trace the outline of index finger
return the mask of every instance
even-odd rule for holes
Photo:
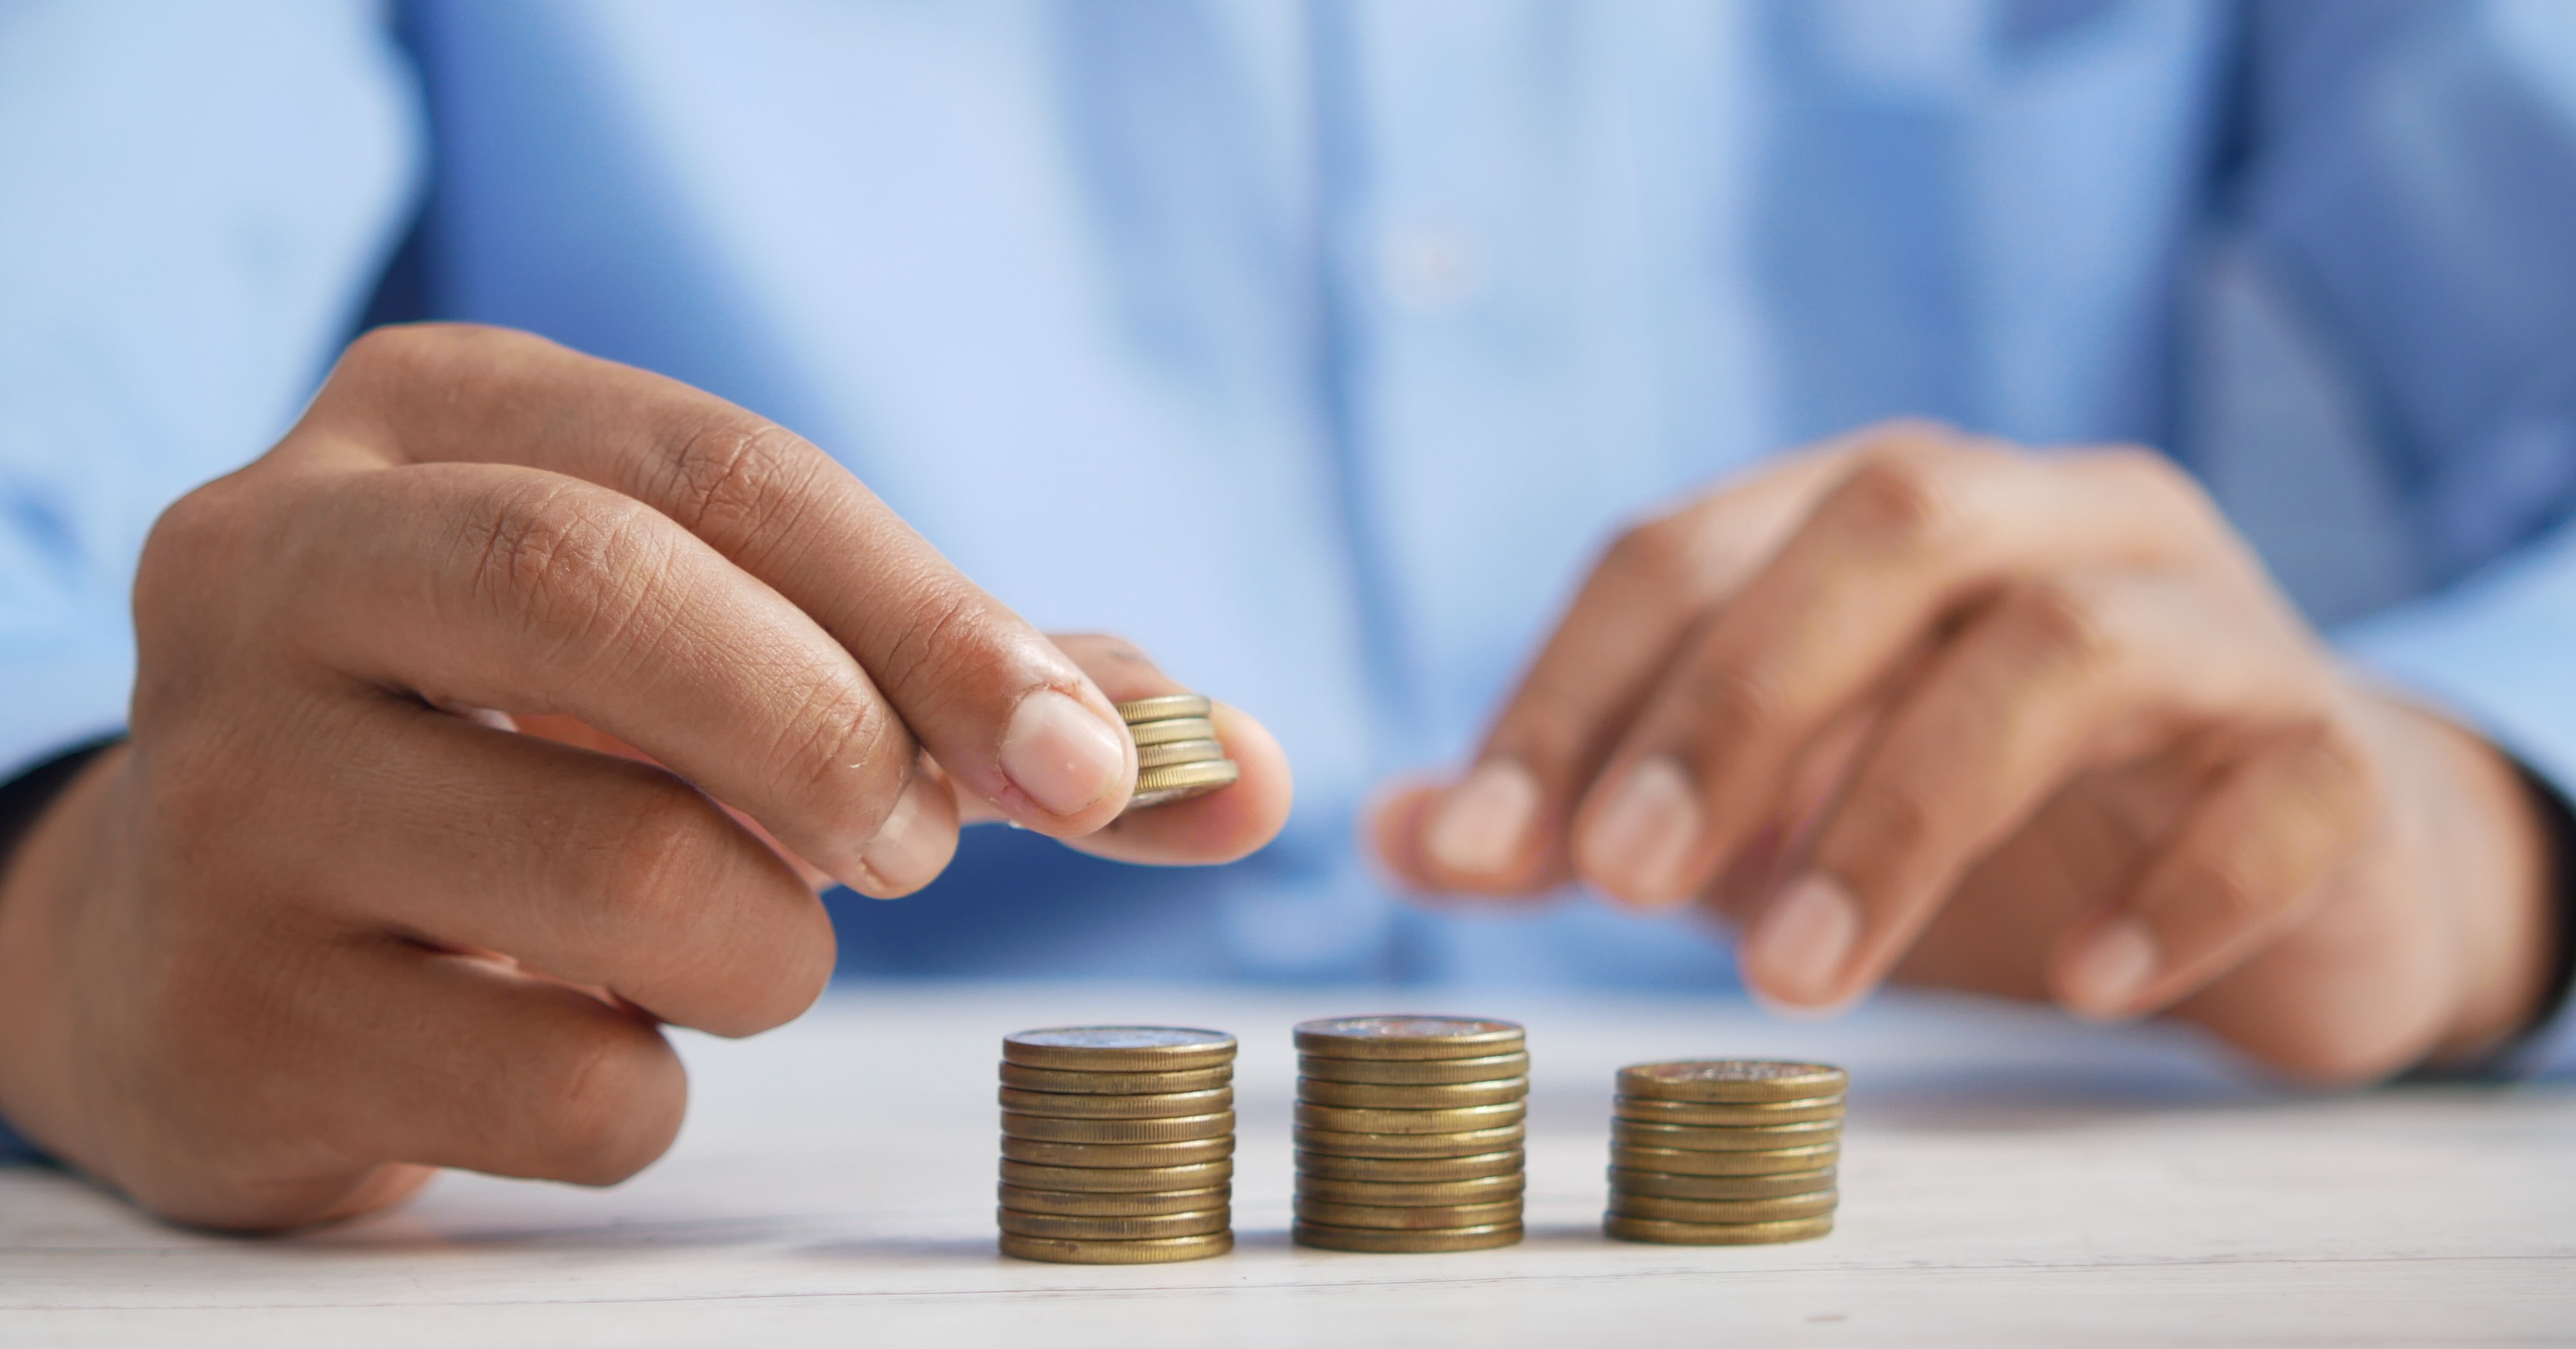
[[[356,343],[316,405],[316,416],[372,424],[376,441],[414,462],[469,461],[518,464],[579,478],[643,502],[785,597],[854,656],[909,729],[962,787],[996,804],[1017,824],[1059,837],[1088,833],[1116,817],[1133,785],[1134,759],[1113,706],[1081,669],[1008,608],[966,578],[837,461],[775,424],[677,381],[586,356],[524,333],[456,326],[380,330]]]

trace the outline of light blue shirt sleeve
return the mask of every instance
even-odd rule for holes
[[[253,458],[290,424],[350,326],[410,207],[422,149],[409,76],[387,43],[378,7],[360,0],[285,0],[217,6],[66,1],[0,6],[0,690],[0,780],[123,724],[134,663],[127,596],[145,532],[169,500]],[[34,1155],[0,1123],[0,1160]]]
[[[2337,635],[2343,650],[2362,666],[2470,723],[2564,789],[2576,781],[2576,526],[2562,524],[2576,505],[2576,247],[2576,7],[2550,0],[2502,0],[2451,6],[2326,3],[2258,8],[2247,210],[2258,239],[2304,296],[2367,389],[2376,433],[2443,591],[2365,620]],[[2576,1067],[2576,1032],[2565,1012],[2528,1046],[2543,1065]]]
[[[219,6],[118,3],[15,4],[0,15],[0,401],[0,682],[11,702],[0,722],[0,779],[123,722],[134,661],[127,595],[145,531],[170,499],[251,459],[289,425],[350,325],[410,203],[420,150],[409,77],[388,45],[377,6],[353,0],[298,0]]]

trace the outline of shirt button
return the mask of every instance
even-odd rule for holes
[[[1486,249],[1479,238],[1464,229],[1440,225],[1418,224],[1394,227],[1384,234],[1378,256],[1380,283],[1385,295],[1398,308],[1426,318],[1455,310],[1476,299],[1486,287],[1489,271]]]

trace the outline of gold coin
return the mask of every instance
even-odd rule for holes
[[[1208,1068],[1169,1072],[1106,1072],[1033,1068],[1006,1062],[999,1067],[1002,1086],[1028,1091],[1067,1094],[1163,1095],[1211,1089],[1230,1085],[1234,1073],[1231,1062]]]
[[[1176,765],[1225,760],[1228,756],[1222,743],[1214,740],[1190,740],[1148,745],[1138,749],[1138,766],[1140,771]]]
[[[1130,726],[1131,738],[1140,749],[1148,746],[1192,740],[1218,740],[1212,721],[1201,715],[1194,717],[1166,719]]]
[[[1798,1219],[1831,1214],[1836,1206],[1837,1191],[1829,1190],[1802,1195],[1750,1200],[1691,1200],[1627,1194],[1613,1189],[1609,1201],[1610,1212],[1626,1217],[1689,1223],[1741,1224]]]
[[[1613,1143],[1639,1147],[1668,1148],[1692,1151],[1770,1151],[1838,1142],[1842,1133],[1840,1120],[1753,1127],[1735,1127],[1652,1124],[1626,1119],[1611,1120],[1611,1135]]]
[[[1528,1078],[1517,1077],[1484,1082],[1431,1085],[1391,1085],[1352,1083],[1300,1078],[1297,1088],[1298,1099],[1313,1104],[1338,1107],[1417,1110],[1440,1109],[1499,1104],[1524,1100],[1528,1090]]]
[[[1515,1022],[1489,1019],[1398,1014],[1332,1018],[1302,1022],[1294,1030],[1296,1048],[1308,1054],[1335,1058],[1373,1060],[1426,1060],[1486,1057],[1525,1051],[1525,1030]]]
[[[1229,1110],[1234,1102],[1231,1086],[1191,1092],[1128,1095],[1051,1093],[1020,1090],[1005,1086],[999,1090],[999,1101],[1003,1109],[1020,1114],[1073,1119],[1138,1119],[1196,1115]]]
[[[1781,1061],[1708,1059],[1642,1064],[1621,1068],[1617,1075],[1617,1092],[1628,1097],[1714,1103],[1760,1103],[1843,1095],[1848,1078],[1842,1069],[1822,1064]]]
[[[1335,1179],[1300,1173],[1296,1180],[1296,1196],[1334,1203],[1385,1206],[1441,1206],[1486,1203],[1520,1196],[1525,1188],[1525,1176],[1516,1169],[1510,1173],[1425,1183],[1396,1183],[1368,1180]]]
[[[1161,1144],[1231,1136],[1236,1119],[1232,1111],[1156,1119],[1072,1119],[1020,1114],[1005,1110],[1001,1114],[1002,1134],[1012,1138],[1056,1142],[1092,1144]]]
[[[1224,1254],[1234,1247],[1230,1230],[1206,1235],[1145,1240],[1106,1241],[1033,1238],[1004,1233],[999,1240],[1002,1253],[1016,1258],[1067,1264],[1139,1264],[1187,1261]]]
[[[1012,1186],[1036,1190],[1105,1194],[1136,1194],[1196,1190],[1230,1183],[1234,1168],[1230,1156],[1182,1165],[1129,1167],[1063,1166],[1030,1163],[1006,1158],[1000,1164],[1001,1181]]]
[[[1212,702],[1204,696],[1186,693],[1155,696],[1116,703],[1114,707],[1123,722],[1130,724],[1180,718],[1204,718],[1212,713]]]
[[[1301,1182],[1314,1179],[1415,1184],[1429,1184],[1508,1175],[1517,1177],[1524,1167],[1525,1155],[1519,1148],[1470,1155],[1396,1158],[1334,1155],[1301,1150],[1295,1154],[1295,1165]]]
[[[1634,1195],[1697,1200],[1751,1200],[1794,1196],[1836,1189],[1837,1170],[1833,1167],[1766,1175],[1685,1175],[1611,1168],[1608,1174],[1612,1191]]]
[[[1146,808],[1209,793],[1235,783],[1240,777],[1240,766],[1227,758],[1139,770],[1129,808]]]
[[[1519,1198],[1475,1204],[1439,1206],[1387,1206],[1343,1204],[1300,1196],[1295,1201],[1294,1214],[1299,1221],[1338,1227],[1417,1230],[1453,1229],[1521,1222],[1522,1205]]]
[[[1348,1228],[1299,1221],[1292,1224],[1292,1238],[1299,1245],[1345,1251],[1381,1253],[1421,1253],[1486,1249],[1516,1244],[1522,1239],[1523,1229],[1518,1222],[1480,1227],[1431,1231]]]
[[[1234,1036],[1217,1031],[1193,1028],[1137,1026],[1054,1027],[1020,1032],[1004,1038],[1003,1061],[1034,1068],[1110,1072],[1162,1072],[1210,1068],[1233,1063],[1237,1048]]]
[[[1027,1213],[1080,1217],[1136,1217],[1226,1209],[1230,1205],[1231,1185],[1172,1192],[1127,1193],[1062,1192],[1021,1188],[1006,1183],[997,1187],[1001,1208]]]
[[[1676,1175],[1733,1176],[1770,1175],[1832,1167],[1838,1165],[1839,1149],[1838,1143],[1773,1151],[1700,1151],[1632,1146],[1612,1143],[1611,1164],[1622,1169],[1650,1171]]]
[[[1291,1132],[1295,1148],[1346,1157],[1379,1158],[1439,1158],[1462,1157],[1522,1148],[1526,1133],[1525,1124],[1515,1123],[1508,1126],[1453,1133],[1356,1133],[1297,1127]]]
[[[1081,1217],[1028,1213],[1006,1208],[996,1209],[999,1228],[1010,1235],[1078,1240],[1144,1240],[1205,1235],[1230,1229],[1230,1208],[1222,1207],[1206,1211],[1131,1217]]]
[[[1383,1060],[1337,1059],[1315,1054],[1300,1054],[1300,1076],[1312,1080],[1360,1084],[1409,1085],[1461,1084],[1527,1077],[1529,1058],[1525,1051],[1470,1058],[1439,1060]]]
[[[1839,1096],[1773,1103],[1726,1104],[1640,1099],[1621,1096],[1614,1098],[1614,1116],[1642,1122],[1707,1126],[1741,1127],[1840,1119],[1843,1114],[1843,1099]]]
[[[1302,1101],[1295,1104],[1294,1123],[1307,1128],[1349,1133],[1456,1133],[1513,1125],[1526,1118],[1526,1101],[1515,1100],[1496,1104],[1446,1109],[1358,1109],[1318,1105]]]
[[[1692,1245],[1735,1245],[1780,1243],[1819,1238],[1833,1231],[1832,1215],[1780,1221],[1712,1224],[1663,1221],[1607,1213],[1604,1219],[1604,1232],[1617,1239],[1640,1242]]]
[[[1130,1144],[1099,1144],[1033,1140],[1005,1135],[1001,1140],[1001,1155],[1007,1159],[1045,1166],[1107,1168],[1161,1168],[1208,1162],[1231,1157],[1236,1143],[1232,1133],[1185,1141]]]

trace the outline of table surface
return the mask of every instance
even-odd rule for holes
[[[246,1240],[172,1231],[62,1173],[0,1169],[0,1343],[364,1346],[760,1344],[1265,1345],[1668,1343],[2518,1343],[2576,1340],[2576,1093],[2564,1087],[2413,1087],[2331,1098],[2286,1094],[2232,1078],[2216,1055],[2177,1032],[2080,1028],[2043,1013],[1964,1001],[1885,1001],[1837,1023],[1783,1023],[1731,1001],[1065,985],[930,985],[840,992],[794,1027],[744,1043],[682,1037],[695,1092],[689,1124],[670,1156],[628,1184],[600,1192],[455,1174],[397,1213],[286,1239]],[[1219,1026],[1241,1036],[1236,1253],[1216,1260],[1138,1268],[1071,1267],[1007,1261],[993,1248],[994,1066],[1001,1034],[1027,1026],[1116,1020]],[[1304,1251],[1287,1241],[1294,1020],[1390,1008],[1509,1016],[1527,1023],[1533,1060],[1528,1241],[1510,1249],[1434,1256]],[[1613,1243],[1599,1234],[1611,1073],[1621,1063],[1701,1054],[1829,1058],[1853,1071],[1838,1231],[1818,1242],[1756,1248],[1679,1248]]]

